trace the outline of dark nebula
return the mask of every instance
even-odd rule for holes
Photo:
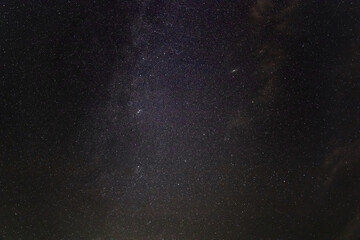
[[[1,58],[0,107],[0,239],[128,240],[271,239],[314,239],[359,240],[360,234],[360,1],[273,0],[183,1],[148,0],[118,1],[2,1],[0,7],[0,54]]]

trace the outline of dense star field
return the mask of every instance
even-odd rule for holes
[[[0,107],[0,239],[89,240],[205,240],[314,239],[359,240],[360,234],[360,1],[275,0],[183,1],[150,0],[116,1],[3,1],[0,5],[0,54],[1,58]]]

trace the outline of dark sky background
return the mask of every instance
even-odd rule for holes
[[[0,5],[0,53],[1,59],[0,106],[0,239],[97,239],[181,240],[216,239],[317,239],[360,240],[360,5],[357,1],[248,0],[236,1],[175,1],[153,0],[115,1],[4,1]]]

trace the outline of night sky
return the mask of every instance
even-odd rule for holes
[[[0,240],[30,239],[49,240],[207,240],[314,239],[359,240],[360,234],[360,1],[275,0],[181,1],[153,0],[113,1],[10,1],[2,0],[0,8],[0,229]]]

